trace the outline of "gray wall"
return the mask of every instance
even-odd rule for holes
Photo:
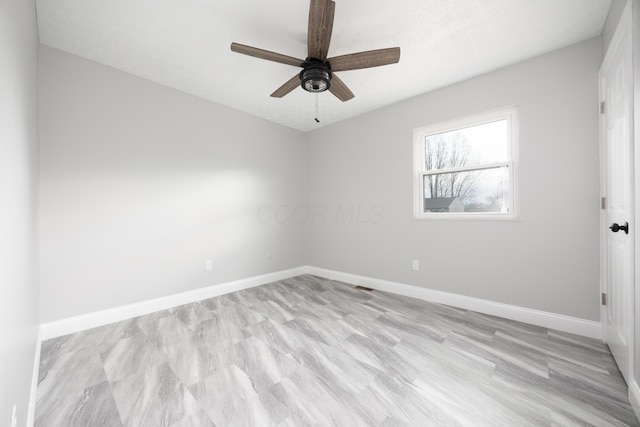
[[[598,149],[597,80],[602,40],[594,39],[305,135],[47,47],[41,47],[41,262],[42,321],[50,321],[246,277],[307,264],[598,321]],[[412,130],[421,126],[515,104],[520,105],[520,183],[521,219],[517,221],[413,221],[412,216]],[[214,259],[214,271],[204,272],[204,259]],[[411,271],[411,259],[421,260],[421,271]]]
[[[7,425],[13,404],[18,404],[18,424],[25,425],[37,335],[38,316],[37,251],[37,140],[38,136],[37,97],[37,67],[38,39],[36,23],[35,4],[34,0],[6,0],[0,2],[0,338],[0,420],[2,425]]]
[[[323,214],[307,222],[307,264],[321,267],[598,321],[599,268],[598,245],[599,191],[598,160],[598,90],[597,77],[601,56],[601,41],[599,37],[316,131],[309,135],[309,183],[310,205]],[[520,155],[519,173],[521,221],[412,221],[412,132],[414,128],[515,104],[520,106]],[[420,271],[411,271],[411,259],[420,260]]]
[[[40,49],[41,274],[42,318],[45,322],[303,265],[304,226],[294,222],[270,221],[264,206],[297,205],[306,203],[304,160],[307,152],[300,133],[45,46]],[[206,259],[213,259],[214,269],[207,273],[204,268]]]

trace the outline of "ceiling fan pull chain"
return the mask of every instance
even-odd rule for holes
[[[320,123],[319,116],[319,93],[315,93],[315,121],[318,123]]]

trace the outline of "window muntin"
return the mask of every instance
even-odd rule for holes
[[[516,108],[511,108],[414,130],[415,181],[414,218],[516,218],[515,193],[515,175],[514,171],[516,140]]]

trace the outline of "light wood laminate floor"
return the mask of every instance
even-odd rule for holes
[[[377,291],[357,290],[351,285],[307,275],[244,290],[47,341],[42,344],[36,411],[36,427],[111,426],[149,427],[302,426],[639,426],[628,401],[626,386],[607,347],[599,341],[459,309]]]

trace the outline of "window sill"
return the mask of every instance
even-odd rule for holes
[[[460,213],[456,214],[452,213],[434,213],[430,214],[414,214],[413,220],[418,221],[435,221],[442,220],[447,221],[451,220],[458,221],[498,221],[517,222],[521,221],[520,216],[513,214],[498,214],[490,213],[484,214],[474,213],[464,214]]]

